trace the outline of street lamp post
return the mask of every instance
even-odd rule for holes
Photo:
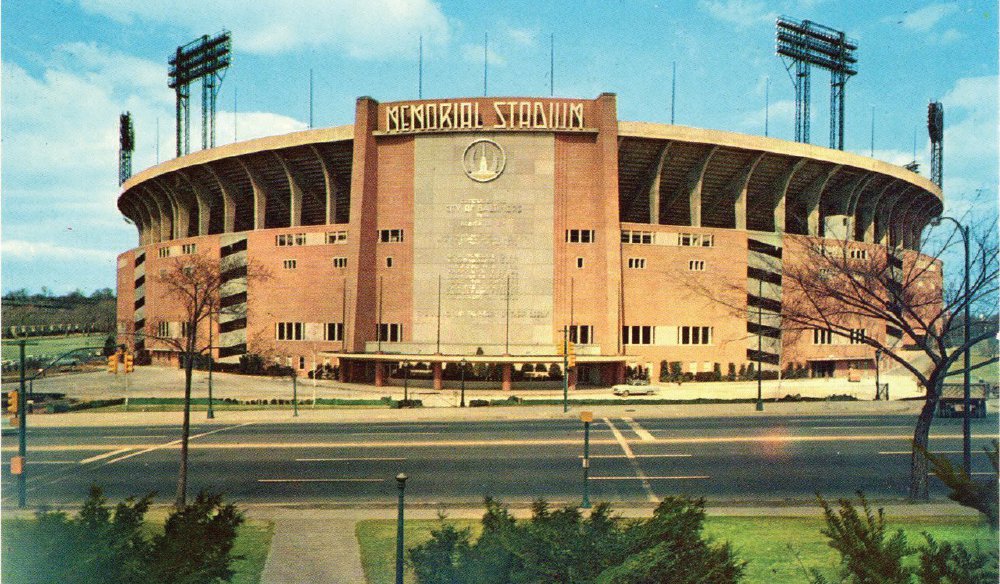
[[[466,366],[466,360],[462,358],[461,365],[461,390],[460,407],[466,407],[465,398],[465,388]]]
[[[589,428],[593,418],[593,412],[589,411],[580,411],[580,420],[584,422],[584,450],[582,462],[583,474],[583,495],[581,507],[585,509],[591,508],[589,497]]]
[[[403,584],[404,550],[404,503],[405,483],[408,477],[403,473],[399,473],[396,478],[399,493],[398,496],[397,521],[396,555],[395,578],[395,584]]]
[[[292,374],[293,396],[293,417],[297,417],[299,415],[298,411],[297,390],[297,373],[293,368]]]
[[[970,283],[970,257],[969,230],[968,226],[964,226],[952,217],[944,216],[938,216],[932,220],[931,225],[938,226],[944,220],[948,220],[955,224],[963,239],[964,257],[964,293],[963,297],[964,311],[963,341],[964,348],[963,399],[963,468],[966,474],[971,476],[971,444],[970,411],[971,404],[970,385],[971,350],[969,346],[970,336],[970,308],[971,300],[969,287]]]
[[[210,419],[214,419],[213,398],[213,364],[214,360],[213,351],[213,325],[210,313],[208,323],[209,333],[208,354],[209,358],[208,369],[208,395],[207,418]]]
[[[762,307],[763,303],[762,290],[762,286],[763,280],[758,279],[758,329],[757,333],[758,339],[757,362],[757,399],[755,407],[756,411],[763,411],[764,407],[762,399],[762,373],[761,369],[762,361]]]

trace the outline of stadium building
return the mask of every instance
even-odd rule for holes
[[[629,367],[647,367],[655,379],[663,363],[678,363],[682,372],[698,374],[758,363],[773,369],[797,362],[819,376],[875,367],[871,347],[822,331],[782,339],[777,315],[782,301],[780,264],[795,260],[792,240],[813,237],[861,258],[877,247],[914,255],[923,227],[943,209],[941,189],[908,169],[842,151],[776,139],[672,125],[618,121],[614,94],[603,94],[593,100],[538,98],[459,98],[386,103],[359,97],[353,126],[310,130],[205,149],[149,168],[125,182],[117,206],[138,229],[139,245],[118,258],[118,307],[122,340],[151,351],[155,362],[177,359],[158,338],[179,335],[184,314],[158,281],[168,263],[185,254],[202,254],[222,261],[229,284],[213,329],[216,359],[233,361],[249,351],[290,364],[302,374],[324,364],[339,366],[340,380],[385,383],[403,363],[417,363],[437,388],[451,384],[449,372],[461,361],[490,368],[505,388],[547,377],[566,329],[577,356],[571,382],[601,385],[622,382]],[[742,314],[698,291],[738,288]],[[246,264],[260,265],[272,274],[268,280],[246,281]],[[899,334],[872,322],[864,335]]]

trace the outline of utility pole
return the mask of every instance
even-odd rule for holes
[[[17,414],[18,418],[18,465],[12,460],[12,472],[17,470],[18,482],[18,508],[26,508],[26,414],[25,371],[25,351],[26,341],[22,339],[19,343],[19,391],[17,396],[18,408]]]
[[[562,347],[563,363],[563,400],[564,412],[568,412],[568,379],[569,375],[568,370],[568,327],[564,326],[562,331],[563,333]]]

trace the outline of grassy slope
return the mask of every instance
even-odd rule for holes
[[[27,339],[26,355],[47,355],[55,357],[72,350],[82,347],[103,347],[108,334],[95,334],[93,335],[81,335],[50,337],[44,337],[32,339]],[[19,355],[19,348],[16,343],[5,341],[2,346],[2,360],[17,360]]]
[[[705,533],[717,541],[729,541],[736,549],[739,557],[749,561],[744,581],[748,584],[793,583],[808,583],[802,566],[824,570],[832,575],[836,569],[837,555],[820,532],[823,525],[821,518],[717,517],[710,517],[706,520]],[[395,520],[370,520],[359,522],[356,531],[361,548],[363,566],[369,584],[390,584],[394,581],[395,551]],[[969,542],[979,539],[989,548],[997,545],[996,535],[980,525],[978,518],[960,517],[944,517],[924,518],[917,517],[888,521],[891,529],[904,529],[911,544],[923,543],[921,533],[925,531],[940,540]],[[438,522],[432,520],[407,521],[404,535],[407,548],[427,540]],[[474,537],[479,533],[479,522],[474,520],[455,520],[455,525],[472,528]],[[415,582],[408,572],[407,583]]]

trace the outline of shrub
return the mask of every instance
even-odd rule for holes
[[[727,381],[735,381],[737,377],[736,368],[734,363],[730,362],[728,365],[728,370],[726,378]]]

